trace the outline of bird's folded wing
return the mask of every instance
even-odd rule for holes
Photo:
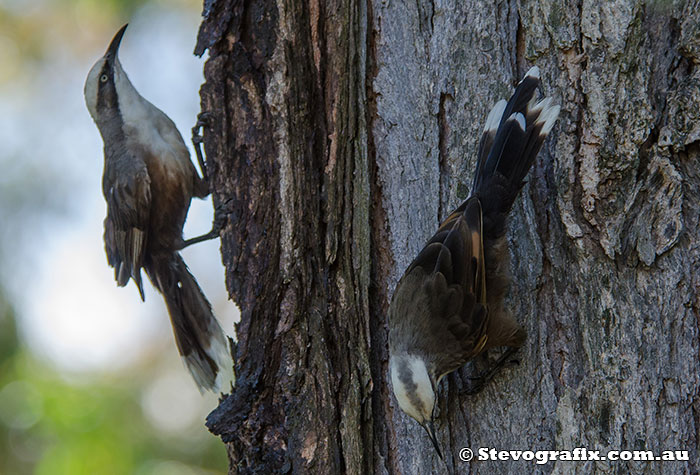
[[[444,374],[457,368],[482,351],[486,342],[486,332],[488,317],[485,301],[484,259],[481,220],[481,208],[478,199],[472,197],[450,215],[411,264],[398,285],[394,296],[390,318],[394,319],[394,327],[403,327],[402,333],[416,336],[411,344],[437,356],[436,364],[439,373]]]
[[[123,286],[133,277],[143,300],[143,288],[140,274],[148,239],[148,228],[151,205],[151,194],[150,179],[145,163],[133,158],[127,165],[124,161],[119,161],[105,170],[105,183],[104,190],[108,208],[107,216],[104,223],[105,230],[104,239],[109,264],[115,268],[115,275],[118,285]]]

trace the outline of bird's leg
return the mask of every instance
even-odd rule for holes
[[[210,181],[211,177],[208,172],[201,147],[203,139],[201,132],[202,128],[210,125],[212,114],[209,112],[201,112],[197,117],[197,121],[195,125],[192,129],[192,141],[197,157],[198,162],[202,173],[202,183],[206,186],[206,190],[201,190],[194,195],[203,198],[210,194],[213,187]],[[193,244],[209,240],[218,238],[220,232],[226,224],[228,220],[228,216],[230,212],[225,209],[231,199],[226,202],[215,207],[212,228],[208,233],[189,239],[183,241],[178,249],[183,249]]]
[[[474,378],[468,378],[476,381],[470,389],[462,392],[462,394],[469,395],[473,395],[479,393],[485,386],[495,375],[498,371],[513,355],[518,349],[511,347],[503,353],[492,367]]]
[[[210,122],[212,114],[209,112],[200,112],[197,117],[197,121],[195,125],[192,129],[192,141],[201,171],[203,180],[209,185],[209,190],[211,190],[211,186],[209,182],[209,176],[201,148],[201,145],[203,141],[203,137],[200,133],[202,128],[210,125]]]
[[[209,240],[218,238],[220,232],[226,224],[231,213],[231,211],[226,209],[232,200],[231,198],[225,202],[215,207],[212,229],[206,234],[182,241],[178,251],[193,244]]]

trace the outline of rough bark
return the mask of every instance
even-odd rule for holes
[[[231,200],[232,218],[221,239],[229,292],[241,309],[236,359],[237,387],[209,417],[208,427],[228,444],[232,473],[438,473],[446,471],[421,428],[398,409],[387,380],[386,307],[399,276],[443,218],[468,195],[479,134],[492,103],[506,96],[531,64],[541,66],[543,89],[563,106],[561,116],[512,211],[509,235],[515,281],[508,301],[530,334],[516,366],[507,367],[480,395],[460,396],[474,372],[488,363],[485,357],[448,377],[441,387],[439,435],[449,467],[459,473],[594,472],[641,473],[699,473],[700,384],[700,248],[698,244],[700,202],[700,3],[675,1],[643,2],[635,0],[557,2],[367,1],[206,0],[196,53],[208,51],[201,109],[211,114],[204,141],[217,201]],[[545,466],[523,461],[458,461],[460,447],[545,450],[689,450],[688,462],[551,462]]]

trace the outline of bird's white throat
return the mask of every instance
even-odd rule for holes
[[[402,410],[420,423],[430,420],[435,400],[435,395],[425,362],[421,358],[414,355],[398,355],[390,357],[390,370],[394,393]]]

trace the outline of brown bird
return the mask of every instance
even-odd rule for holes
[[[127,24],[116,34],[103,57],[99,59],[89,72],[84,89],[87,107],[101,134],[104,144],[104,170],[102,186],[108,210],[104,225],[104,240],[109,265],[115,269],[115,278],[119,286],[125,286],[132,278],[144,300],[141,268],[145,270],[153,285],[163,296],[169,312],[177,346],[185,364],[201,391],[219,389],[224,379],[233,376],[229,341],[213,314],[211,306],[178,251],[189,244],[217,236],[216,228],[206,235],[187,241],[183,240],[182,231],[192,197],[205,198],[209,193],[208,183],[196,171],[181,135],[170,118],[140,95],[131,83],[116,56]]]
[[[390,371],[394,393],[401,409],[425,428],[436,450],[441,457],[434,426],[437,387],[443,377],[490,348],[505,346],[516,349],[524,343],[527,334],[502,303],[509,286],[509,253],[505,236],[507,216],[524,182],[525,177],[558,116],[559,106],[551,104],[551,97],[535,104],[535,95],[539,82],[539,68],[533,67],[519,84],[509,101],[501,100],[493,108],[488,116],[479,147],[478,160],[470,197],[448,217],[410,265],[397,285],[389,309]],[[496,366],[513,352],[507,351]]]

